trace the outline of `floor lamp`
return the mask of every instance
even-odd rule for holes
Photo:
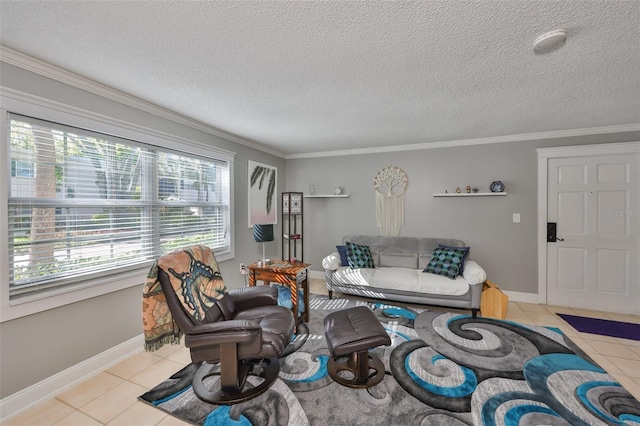
[[[253,224],[254,238],[255,242],[261,242],[263,250],[262,261],[265,266],[269,259],[266,259],[265,250],[265,243],[268,242],[274,241],[273,224]]]

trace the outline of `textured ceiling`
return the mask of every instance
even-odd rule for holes
[[[105,2],[17,1],[1,0],[0,5],[0,44],[11,48],[285,154],[291,154],[441,142],[640,123],[640,2],[619,0],[557,1],[295,2],[217,2],[157,1]],[[563,47],[543,54],[534,53],[532,43],[541,33],[560,28],[566,29],[569,37]]]

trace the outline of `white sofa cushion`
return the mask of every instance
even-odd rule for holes
[[[371,286],[374,273],[379,268],[359,268],[353,269],[347,266],[348,267],[341,267],[335,270],[334,277],[337,281],[343,283],[352,285],[367,286]]]
[[[413,292],[456,296],[465,294],[469,289],[469,284],[464,277],[460,276],[453,280],[447,277],[423,272],[418,269],[383,267],[371,269],[372,268],[360,268],[354,269],[347,267],[340,267],[335,272],[334,279],[345,284],[390,289]]]

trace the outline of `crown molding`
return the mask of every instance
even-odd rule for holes
[[[160,131],[92,112],[62,103],[6,87],[0,85],[0,99],[2,99],[2,107],[10,112],[22,115],[29,115],[36,114],[38,118],[80,127],[117,136],[136,140],[140,139],[139,134],[147,136],[141,141],[168,148],[172,147],[166,145],[165,141],[182,142],[185,152],[202,155],[208,155],[214,153],[233,163],[236,153],[201,141],[197,141]],[[69,121],[68,117],[74,117],[75,121]],[[78,122],[77,119],[90,120]],[[195,151],[187,147],[197,148]]]
[[[620,143],[614,143],[590,145],[570,146],[554,147],[538,148],[537,151],[539,159],[575,157],[600,156],[610,154],[627,154],[640,153],[640,142],[624,142]]]
[[[64,69],[2,45],[0,45],[0,61],[80,89],[117,102],[174,122],[232,142],[285,159],[285,154],[267,147],[258,143],[224,131],[172,111],[113,88],[94,81]]]
[[[577,129],[522,134],[493,137],[447,141],[413,144],[355,149],[318,152],[295,154],[290,154],[285,157],[287,159],[296,159],[341,156],[407,151],[466,146],[490,144],[516,142],[567,137],[572,137],[594,135],[601,134],[640,131],[640,123],[633,124]]]

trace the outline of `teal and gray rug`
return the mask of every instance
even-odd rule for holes
[[[296,337],[296,344],[304,343],[298,350],[281,359],[280,377],[268,391],[253,400],[231,406],[216,406],[199,401],[191,389],[191,379],[197,366],[189,365],[139,398],[185,421],[198,425],[445,425],[640,425],[640,403],[558,330],[460,314],[438,312],[342,299],[311,295],[308,333]],[[391,337],[393,345],[373,350],[384,362],[387,373],[380,384],[367,390],[346,388],[332,381],[327,373],[328,351],[323,333],[323,318],[332,311],[358,305],[370,306]]]

